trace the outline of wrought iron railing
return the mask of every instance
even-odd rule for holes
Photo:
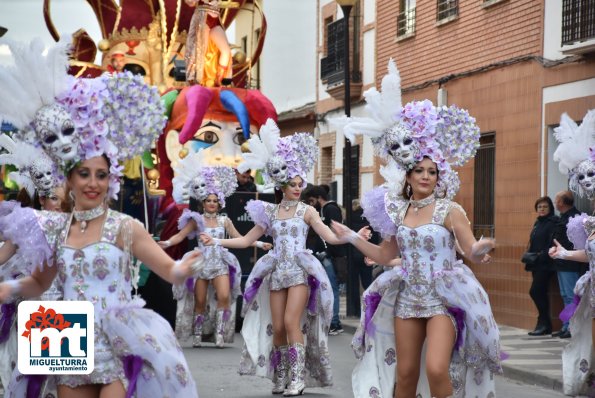
[[[399,13],[397,19],[397,37],[399,37],[414,34],[415,32],[415,21],[416,11],[415,7],[411,8],[408,8]]]
[[[584,41],[595,38],[595,0],[563,0],[562,11],[562,45],[568,45]]]
[[[321,79],[326,81],[330,85],[340,82],[344,80],[344,40],[345,36],[344,29],[344,21],[342,18],[327,25],[327,56],[321,59]]]

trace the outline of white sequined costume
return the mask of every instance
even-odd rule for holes
[[[595,353],[593,348],[592,331],[592,324],[595,314],[595,240],[591,239],[586,241],[585,249],[589,262],[589,271],[578,280],[575,286],[575,302],[580,298],[578,306],[570,319],[569,328],[572,337],[569,342],[564,348],[562,355],[563,379],[563,390],[566,395],[575,396],[586,396],[591,397],[595,396]],[[595,231],[595,217],[587,217],[584,224],[587,237]]]
[[[63,288],[64,300],[88,300],[95,306],[95,369],[90,375],[71,375],[51,376],[49,381],[74,387],[87,384],[107,384],[120,380],[126,389],[130,385],[123,369],[131,361],[142,362],[136,383],[135,397],[198,397],[197,389],[181,349],[169,324],[160,316],[151,310],[144,309],[144,300],[132,297],[131,266],[132,223],[137,221],[123,214],[108,209],[99,241],[77,249],[65,244],[70,226],[71,214],[37,211],[31,216],[32,209],[22,209],[17,207],[9,216],[8,223],[26,223],[21,230],[34,227],[30,223],[37,223],[54,255],[54,266],[58,266],[57,275]],[[8,397],[25,397],[26,378],[18,378],[9,385]],[[118,247],[118,237],[125,248]],[[6,220],[0,220],[3,225]]]
[[[176,326],[176,336],[181,340],[187,340],[192,334],[192,330],[195,319],[194,309],[195,303],[194,292],[196,280],[201,279],[209,281],[220,275],[229,275],[230,281],[230,315],[224,326],[224,343],[233,343],[235,334],[236,302],[238,297],[241,293],[241,269],[237,258],[225,248],[218,246],[205,246],[199,241],[198,249],[203,253],[204,260],[194,276],[186,281],[186,285],[173,286],[174,297],[177,301]],[[206,314],[202,326],[202,341],[214,341],[214,336],[217,304],[216,293],[212,283],[209,283],[207,295],[207,305]],[[225,223],[231,221],[225,216],[217,216],[217,227],[212,228],[206,227],[204,232],[215,238],[225,239],[226,232]],[[181,230],[192,219],[199,219],[203,216],[185,208],[178,224]],[[186,238],[191,239],[197,237],[198,233],[204,231],[193,231]],[[198,221],[197,226],[202,225],[203,221]]]
[[[441,314],[449,316],[453,321],[458,334],[449,369],[455,397],[460,398],[467,397],[490,398],[495,397],[494,374],[501,374],[499,332],[491,310],[487,294],[468,267],[456,258],[455,239],[452,233],[444,227],[444,222],[451,208],[463,210],[459,205],[446,199],[437,199],[431,222],[414,228],[406,226],[403,222],[409,202],[398,198],[396,194],[387,192],[376,204],[362,203],[363,206],[375,206],[381,209],[370,220],[373,228],[387,232],[386,225],[392,225],[393,232],[386,234],[396,236],[402,259],[402,265],[383,273],[365,292],[362,299],[362,314],[360,323],[352,342],[354,352],[360,360],[353,371],[352,380],[354,397],[392,397],[395,383],[396,355],[394,329],[394,318],[427,318]],[[424,352],[417,391],[419,398],[431,398],[425,373]],[[378,221],[385,226],[377,226]]]
[[[309,206],[299,203],[293,217],[286,219],[279,219],[277,215],[279,206],[260,201],[249,201],[246,208],[255,224],[263,227],[266,234],[273,237],[273,249],[257,261],[246,283],[243,308],[244,320],[242,333],[245,343],[241,358],[240,369],[241,374],[257,375],[270,378],[274,375],[271,360],[273,349],[273,334],[270,304],[270,291],[283,289],[305,283],[309,288],[309,298],[307,307],[302,316],[300,324],[304,337],[305,352],[306,386],[332,386],[332,377],[328,347],[328,331],[332,314],[333,297],[329,280],[322,265],[305,246],[309,225],[303,220]]]

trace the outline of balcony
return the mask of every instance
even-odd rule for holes
[[[343,86],[344,78],[344,44],[345,32],[343,18],[327,25],[327,56],[321,59],[320,70],[320,77],[323,82],[327,84],[327,93],[336,99],[342,100],[344,96],[344,90]],[[351,98],[360,98],[362,89],[361,76],[353,70],[351,75],[350,94]]]
[[[595,0],[563,0],[562,9],[562,37],[561,41],[562,47],[562,52],[566,54],[581,54],[595,52]]]

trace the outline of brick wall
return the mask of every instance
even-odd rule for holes
[[[403,87],[420,84],[426,81],[465,71],[522,55],[539,55],[541,51],[542,37],[543,2],[532,0],[507,0],[486,8],[482,7],[482,0],[459,0],[459,11],[458,18],[448,23],[436,26],[436,1],[417,1],[415,36],[401,41],[397,41],[397,15],[399,11],[399,2],[394,0],[377,0],[377,82],[386,72],[386,67],[389,57],[394,58],[401,73]]]

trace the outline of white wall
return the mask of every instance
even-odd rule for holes
[[[315,101],[315,93],[317,81],[316,70],[316,29],[317,13],[315,0],[264,0],[263,7],[268,26],[263,52],[260,58],[261,76],[261,90],[274,104],[278,113],[296,108]]]
[[[376,62],[375,39],[375,29],[373,29],[368,31],[363,34],[363,47],[362,51],[363,55],[363,62],[362,81],[363,85],[371,84],[375,82],[375,68]]]
[[[376,16],[376,0],[364,0],[363,9],[363,21],[364,25],[375,22]]]
[[[561,46],[562,10],[562,0],[545,0],[544,31],[544,43],[543,47],[544,49],[543,54],[544,58],[554,60],[564,58],[565,56],[561,51]]]

